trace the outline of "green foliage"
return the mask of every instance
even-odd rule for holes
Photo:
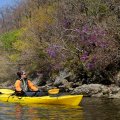
[[[85,3],[88,9],[88,15],[96,16],[97,15],[102,14],[106,14],[109,10],[109,9],[106,3],[101,0],[85,0]]]
[[[9,56],[10,61],[15,62],[17,62],[19,59],[20,58],[20,54],[16,54],[18,53],[10,55]]]
[[[23,29],[18,30],[20,29],[16,30],[13,30],[15,31],[8,32],[0,36],[0,39],[3,44],[3,46],[5,49],[6,50],[11,50],[13,48],[12,44],[17,41],[22,34],[23,33]]]
[[[109,9],[107,5],[102,3],[102,4],[99,5],[99,11],[102,15],[103,12],[103,14],[107,13]]]
[[[55,6],[51,6],[47,5],[49,6],[40,7],[39,10],[37,10],[33,11],[34,17],[33,16],[31,20],[32,22],[32,26],[35,27],[39,27],[39,29],[40,31],[38,32],[46,30],[47,27],[46,26],[53,24],[55,21],[54,17],[52,16],[55,12],[57,10],[53,7]]]
[[[30,44],[22,40],[18,40],[13,43],[13,47],[18,51],[23,51],[30,48]]]

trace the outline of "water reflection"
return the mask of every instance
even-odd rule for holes
[[[80,106],[76,107],[62,106],[45,105],[40,105],[36,104],[26,105],[23,104],[23,105],[18,104],[14,107],[16,107],[16,119],[19,120],[24,119],[22,118],[26,119],[35,120],[41,119],[44,120],[42,119],[46,120],[44,119],[49,120],[47,119],[52,120],[71,120],[76,119],[74,120],[80,119],[78,120],[83,120],[83,112],[81,107]],[[78,111],[80,112],[75,112]]]
[[[16,104],[15,107],[15,116],[16,120],[21,120],[25,119],[30,120],[28,119],[33,120],[38,120],[39,118],[38,114],[39,116],[38,112],[39,114],[38,110],[31,107],[24,106],[19,104]]]
[[[2,119],[3,120],[27,120],[25,119],[30,120],[74,120],[72,119],[79,120],[84,120],[83,117],[83,108],[79,106],[78,107],[62,106],[46,105],[30,104],[29,105],[23,104],[15,104],[5,103],[1,103],[0,112],[0,120]]]
[[[0,120],[120,120],[120,100],[118,99],[109,99],[91,98],[84,98],[81,104],[82,107],[78,106],[77,107],[67,106],[47,105],[29,104],[22,104],[4,103],[0,103]]]

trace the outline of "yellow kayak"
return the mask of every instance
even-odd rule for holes
[[[25,97],[11,96],[7,94],[1,94],[0,97],[0,101],[8,102],[17,103],[25,103],[29,104],[27,103],[43,104],[53,104],[66,105],[70,105],[75,106],[79,105],[82,99],[83,95],[68,95],[56,97],[45,96],[39,97]]]
[[[19,103],[23,103],[27,104],[31,103],[38,104],[52,104],[63,105],[67,105],[78,106],[80,103],[83,97],[83,95],[66,95],[57,97],[49,96],[33,97],[21,97],[13,95],[8,94],[8,92],[6,93],[0,94],[0,101],[6,102]],[[10,92],[12,92],[11,90]]]

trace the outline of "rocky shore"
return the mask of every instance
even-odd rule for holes
[[[74,76],[69,72],[64,71],[60,72],[58,76],[57,75],[54,81],[50,80],[46,81],[44,85],[40,85],[40,82],[42,82],[41,75],[38,75],[35,79],[34,78],[32,82],[37,85],[40,86],[38,87],[44,91],[48,91],[50,89],[55,88],[59,88],[61,93],[74,94],[82,94],[87,97],[97,97],[114,98],[120,98],[120,87],[115,84],[106,85],[100,84],[82,84],[82,82],[81,81],[77,81],[77,80],[73,82],[73,80],[71,79],[68,80],[67,78],[71,76]],[[14,80],[13,83],[9,81],[8,81],[6,82],[5,82],[1,84],[0,83],[0,88],[7,88],[14,89]],[[119,82],[119,74],[116,79],[118,79]]]
[[[68,82],[66,81],[68,80],[64,81],[64,83],[61,83],[63,84],[57,87],[54,84],[56,83],[48,83],[43,86],[39,86],[39,88],[40,88],[44,91],[46,91],[53,88],[59,88],[61,93],[74,94],[82,94],[86,97],[95,97],[104,98],[102,97],[107,98],[119,98],[120,100],[120,87],[119,87],[114,84],[112,84],[108,86],[100,84],[86,84],[80,85],[74,88],[73,87],[74,84],[79,84],[77,83]],[[11,85],[8,81],[6,82],[1,84],[0,87],[3,88],[7,88],[14,89],[14,85],[13,84]],[[33,81],[36,85],[38,81],[36,80],[34,81]]]

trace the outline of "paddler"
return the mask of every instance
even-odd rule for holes
[[[32,83],[27,77],[27,75],[25,71],[20,71],[18,72],[17,73],[18,79],[16,80],[15,85],[15,89],[16,95],[21,96],[41,96],[45,95],[42,90],[39,90],[37,86]]]

